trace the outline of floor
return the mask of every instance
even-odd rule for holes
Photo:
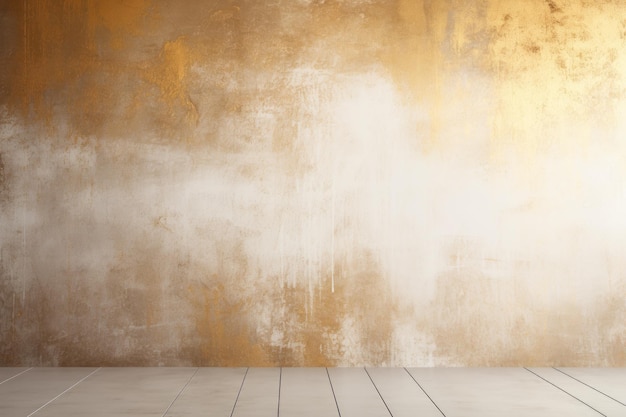
[[[448,417],[527,416],[613,416],[626,417],[626,368],[163,368],[6,368],[0,368],[0,416],[143,416],[308,417],[339,416],[343,417],[420,416]]]

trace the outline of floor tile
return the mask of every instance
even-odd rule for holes
[[[13,379],[24,373],[28,372],[32,368],[22,367],[0,367],[0,384],[7,382],[12,379]]]
[[[626,404],[626,368],[557,368],[557,369],[578,380],[596,389],[613,398],[623,404]]]
[[[527,368],[532,372],[548,381],[608,417],[622,417],[626,416],[626,406],[612,399],[553,368]]]
[[[389,417],[390,413],[364,368],[329,368],[329,372],[341,417]]]
[[[164,417],[212,416],[235,417],[394,417],[487,417],[491,416],[532,417],[574,416],[579,417],[626,417],[626,405],[620,402],[626,400],[626,368],[618,368],[303,368],[23,368],[7,368],[0,368],[0,416],[7,417],[145,416]]]
[[[233,413],[233,417],[276,417],[278,410],[278,403],[280,372],[280,368],[250,368],[247,373]]]
[[[559,416],[598,417],[600,414],[526,370],[522,368],[408,368],[411,374],[438,406],[446,417],[500,417],[505,415],[509,417],[550,417]]]
[[[22,417],[27,416],[36,410],[97,369],[98,368],[35,368],[17,377],[0,385],[0,416],[7,417],[17,416]]]
[[[368,372],[390,411],[393,417],[412,417],[416,416],[425,417],[442,417],[441,413],[425,393],[421,389],[404,368],[367,368]]]
[[[38,412],[35,417],[82,417],[139,416],[155,416],[162,417],[164,413],[178,395],[194,373],[197,368],[103,368],[93,375]]]
[[[246,374],[247,368],[200,368],[172,405],[165,416],[170,417],[197,416],[230,417]]]
[[[337,406],[333,394],[326,369],[324,368],[282,368],[280,400],[280,417],[329,417],[338,416]]]

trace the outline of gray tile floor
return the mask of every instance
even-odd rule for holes
[[[419,416],[432,417],[543,416],[605,416],[626,417],[626,368],[10,368],[0,368],[0,416],[70,417],[75,416],[145,416],[304,417],[308,416],[373,417],[391,416],[398,417]]]

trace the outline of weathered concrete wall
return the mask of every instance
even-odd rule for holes
[[[162,0],[6,0],[0,4],[0,365],[595,365],[626,366],[626,4],[622,1],[542,0],[265,0],[166,1]]]

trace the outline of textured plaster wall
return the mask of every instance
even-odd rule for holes
[[[620,0],[292,0],[167,1],[163,0],[8,0],[0,2],[0,365],[527,365],[626,366],[626,4]]]

